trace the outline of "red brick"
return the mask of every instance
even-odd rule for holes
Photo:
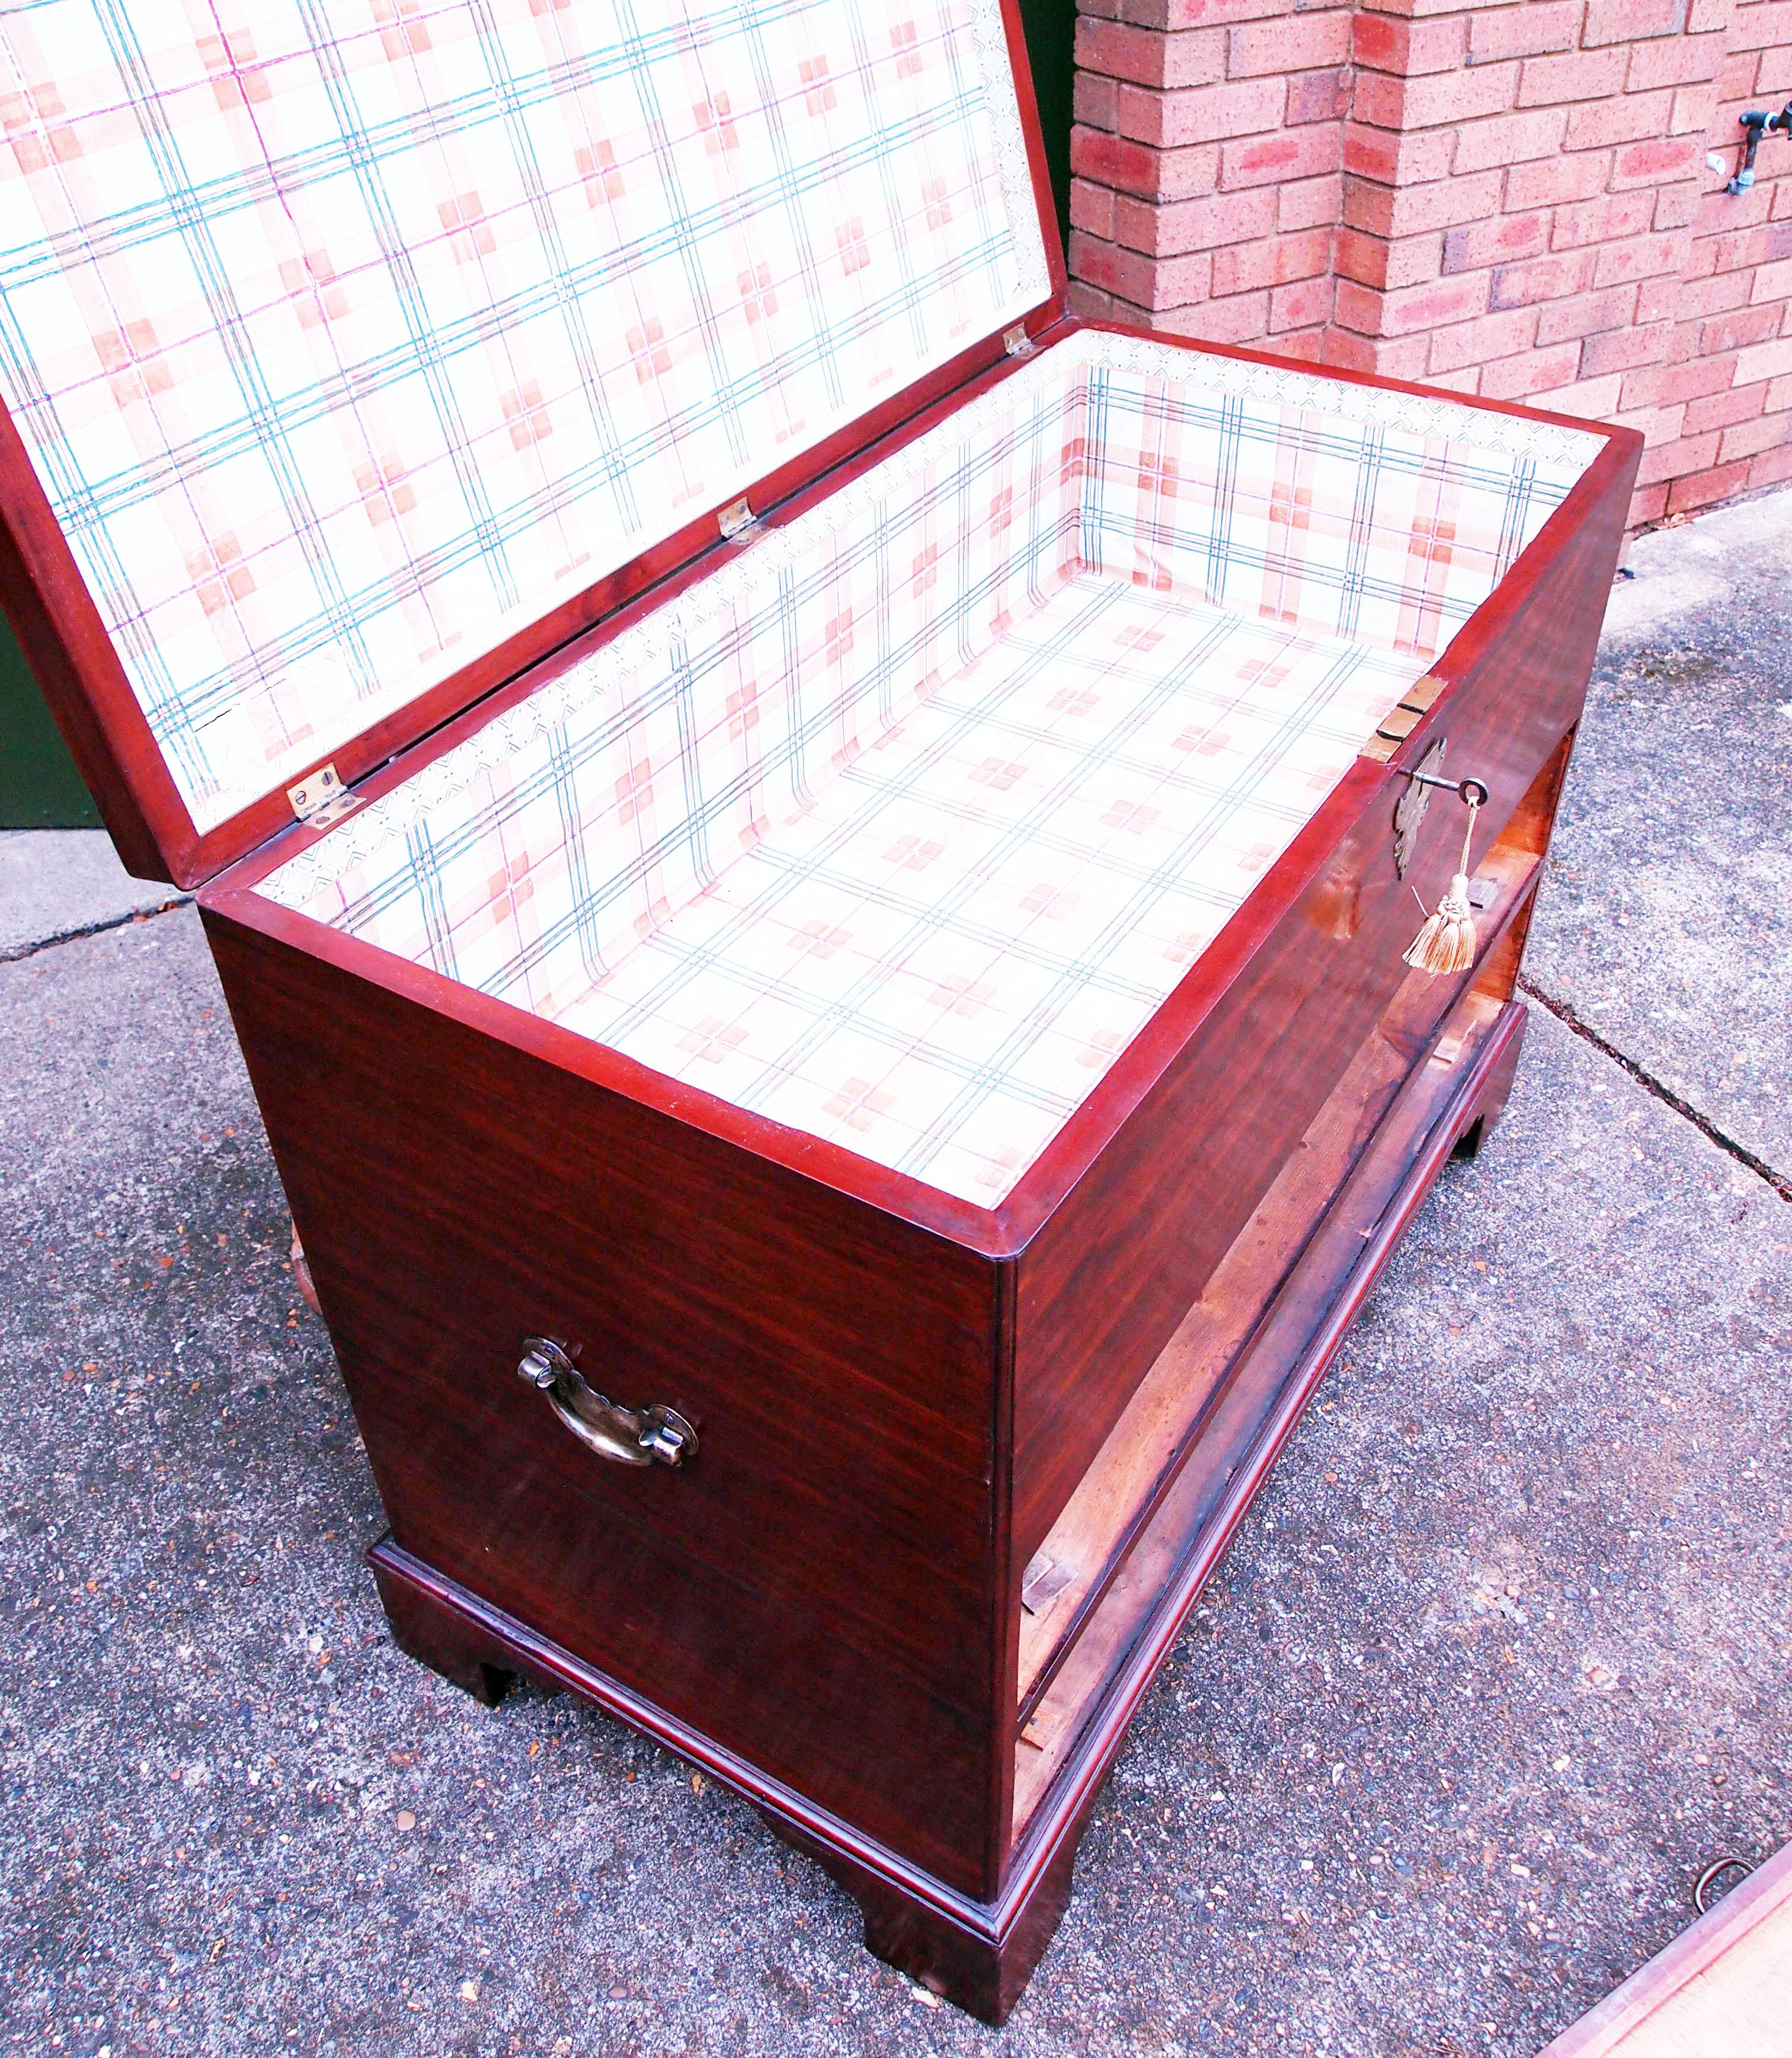
[[[1620,407],[1606,408],[1607,418],[1620,426],[1636,429],[1650,442],[1663,444],[1680,439],[1684,409],[1679,407],[1629,408]],[[1606,382],[1588,382],[1589,386],[1601,386]]]
[[[1569,252],[1502,267],[1492,273],[1491,304],[1498,309],[1563,298],[1578,292],[1588,284],[1588,253]]]
[[[1077,21],[1075,41],[1075,62],[1084,70],[1148,86],[1166,88],[1191,87],[1217,81],[1225,75],[1226,32],[1221,30],[1167,34],[1115,22],[1097,22],[1084,17]]]
[[[1540,309],[1537,341],[1540,345],[1595,335],[1627,326],[1635,314],[1638,289],[1634,283],[1549,303]]]
[[[1672,272],[1677,268],[1679,239],[1674,236],[1648,235],[1605,245],[1595,252],[1592,285],[1598,288],[1625,280]]]
[[[1167,152],[1080,126],[1072,129],[1070,154],[1072,171],[1128,193],[1154,197],[1174,198],[1211,191],[1217,181],[1220,157],[1216,145],[1203,145]]]
[[[1581,367],[1583,375],[1592,378],[1614,371],[1627,371],[1659,363],[1667,353],[1667,324],[1656,324],[1650,327],[1627,328],[1589,336],[1581,346]]]
[[[1337,230],[1334,265],[1338,276],[1379,289],[1400,287],[1437,277],[1441,268],[1442,237],[1437,233],[1390,243],[1346,226]]]
[[[1750,491],[1780,484],[1792,476],[1792,443],[1788,443],[1772,451],[1765,453],[1752,460],[1749,469],[1748,486]]]
[[[1603,98],[1621,91],[1631,54],[1627,50],[1617,48],[1532,58],[1524,62],[1516,105],[1528,107]]]
[[[1690,33],[1702,33],[1708,30],[1727,29],[1731,24],[1735,0],[1689,0],[1683,26]]]
[[[1666,90],[1652,93],[1620,94],[1577,105],[1568,113],[1565,145],[1570,150],[1624,143],[1645,138],[1659,139],[1669,126],[1672,109],[1672,93]]]
[[[1712,504],[1746,489],[1750,470],[1746,462],[1740,461],[1712,469],[1704,465],[1695,467],[1689,462],[1670,486],[1667,503],[1669,512],[1684,512]],[[1670,449],[1683,448],[1684,445],[1672,445]]]
[[[1281,125],[1287,90],[1283,81],[1271,77],[1172,93],[1156,93],[1140,87],[1123,86],[1119,92],[1117,126],[1122,134],[1145,142],[1170,146],[1199,143],[1264,131]]]
[[[1694,136],[1679,137],[1659,137],[1635,142],[1619,149],[1614,160],[1612,183],[1614,190],[1633,185],[1656,186],[1666,181],[1691,174],[1703,154],[1700,137]]]
[[[1448,123],[1454,125],[1511,109],[1518,85],[1520,66],[1506,62],[1405,80],[1374,72],[1364,72],[1358,76],[1352,109],[1354,119],[1386,128],[1408,130]]]
[[[1650,226],[1662,231],[1686,228],[1691,224],[1699,197],[1698,189],[1690,179],[1663,187],[1656,193]]]
[[[1792,371],[1792,336],[1782,336],[1745,348],[1738,352],[1734,382],[1739,385],[1770,379],[1777,379]]]
[[[1744,271],[1693,280],[1680,280],[1679,296],[1682,313],[1688,318],[1697,318],[1732,311],[1745,304],[1753,272]]]
[[[1288,78],[1286,119],[1290,126],[1322,121],[1335,121],[1346,112],[1349,104],[1349,70],[1342,66],[1325,70],[1294,74]]]
[[[1660,443],[1644,451],[1639,473],[1639,483],[1651,483],[1659,480],[1674,480],[1690,474],[1707,471],[1715,462],[1719,436],[1713,431],[1703,435]]]
[[[1443,239],[1441,270],[1453,274],[1543,254],[1549,244],[1550,217],[1543,213],[1507,215],[1473,224],[1462,224],[1449,228]]]
[[[1294,236],[1257,238],[1217,250],[1213,256],[1211,290],[1215,299],[1263,288],[1272,288],[1314,277],[1325,272],[1330,256],[1331,237],[1328,230],[1311,230]]]
[[[1628,43],[1644,38],[1671,36],[1679,32],[1687,0],[1589,0],[1580,40],[1588,47],[1611,43]]]
[[[1536,392],[1530,396],[1530,404],[1588,419],[1609,419],[1617,409],[1619,380],[1616,375],[1599,380],[1580,381],[1564,387]]]
[[[1438,281],[1379,292],[1341,278],[1337,286],[1337,317],[1342,325],[1374,334],[1391,337],[1468,319],[1485,309],[1489,274],[1479,273],[1457,280]]]
[[[1763,451],[1775,447],[1786,440],[1789,429],[1792,429],[1792,418],[1782,415],[1752,419],[1727,427],[1722,433],[1719,454],[1720,464],[1755,456]]]
[[[1527,160],[1551,156],[1561,149],[1568,112],[1562,108],[1550,108],[1513,113],[1470,123],[1458,133],[1451,169],[1457,174],[1509,165]]]
[[[1336,224],[1342,209],[1342,178],[1335,173],[1325,176],[1278,185],[1278,227],[1284,231]]]
[[[1269,333],[1275,336],[1275,348],[1279,355],[1318,364],[1322,361],[1326,331],[1322,325],[1299,334],[1281,334],[1275,332],[1275,296],[1272,293]]]
[[[1402,20],[1384,14],[1358,10],[1353,17],[1351,55],[1358,66],[1409,77],[1458,69],[1465,62],[1467,44],[1467,24],[1460,18],[1429,21]]]
[[[1479,393],[1483,374],[1480,368],[1466,368],[1454,373],[1438,376],[1429,382],[1441,388],[1467,395],[1475,395]]]
[[[1088,284],[1149,306],[1156,280],[1169,267],[1121,246],[1100,240],[1072,229],[1067,247],[1070,273]],[[1204,265],[1211,261],[1203,256],[1200,261]]]
[[[1287,0],[1120,0],[1125,18],[1147,21],[1173,30],[1213,26],[1225,26],[1279,14],[1285,10]],[[1137,7],[1136,14],[1125,11],[1130,7]]]
[[[1766,385],[1764,411],[1771,413],[1792,408],[1792,375],[1774,379]]]
[[[1515,165],[1508,177],[1505,197],[1507,207],[1519,209],[1572,203],[1589,199],[1606,191],[1612,159],[1608,151],[1598,150],[1551,157],[1539,162]]]
[[[1469,24],[1469,46],[1473,62],[1477,63],[1573,49],[1581,14],[1580,0],[1527,0],[1527,3],[1477,11]]]
[[[1267,292],[1241,294],[1178,310],[1164,318],[1154,320],[1152,327],[1162,332],[1188,336],[1203,340],[1226,344],[1262,340],[1267,334],[1270,299]]]
[[[1322,13],[1289,16],[1237,27],[1231,30],[1227,70],[1234,78],[1274,74],[1281,75],[1343,65],[1350,57],[1350,15],[1348,7],[1339,6]]]
[[[1072,314],[1092,320],[1101,320],[1117,319],[1113,312],[1116,304],[1112,296],[1073,277],[1068,282],[1067,305]]]
[[[1607,196],[1556,210],[1551,229],[1551,247],[1557,249],[1576,248],[1649,232],[1654,213],[1654,195],[1640,189],[1634,193]]]
[[[1641,368],[1624,375],[1624,399],[1625,406],[1658,406],[1686,403],[1729,389],[1734,374],[1734,360],[1726,356],[1692,363],[1670,362]]]
[[[1700,324],[1698,343],[1699,355],[1705,356],[1766,341],[1779,333],[1781,312],[1778,307],[1747,307],[1714,317]]]
[[[1670,273],[1645,279],[1639,282],[1636,320],[1639,323],[1680,320],[1686,312],[1683,302],[1684,281],[1677,275]],[[1692,355],[1692,339],[1689,331],[1684,356]]]
[[[1673,135],[1691,134],[1702,137],[1711,124],[1718,93],[1715,81],[1675,89],[1667,131]]]
[[[1450,172],[1456,139],[1448,133],[1399,133],[1350,121],[1344,126],[1342,164],[1348,173],[1390,186],[1441,179]]]
[[[1079,71],[1076,75],[1073,88],[1073,117],[1076,121],[1096,129],[1112,133],[1117,127],[1118,87],[1112,79],[1097,74]]]
[[[1782,99],[1792,87],[1792,47],[1761,51],[1754,85],[1756,93],[1766,99]]]
[[[1069,209],[1071,224],[1096,237],[1112,240],[1115,236],[1116,196],[1111,188],[1081,179],[1072,179],[1070,188]]]
[[[1750,295],[1751,302],[1758,305],[1770,300],[1780,300],[1792,295],[1792,257],[1778,262],[1762,264],[1755,273]]]
[[[1277,205],[1273,190],[1263,189],[1240,194],[1219,194],[1155,205],[1132,198],[1123,199],[1116,210],[1116,240],[1160,260],[1274,232]]]
[[[1269,135],[1227,141],[1221,147],[1220,185],[1227,190],[1267,183],[1280,184],[1337,172],[1341,161],[1341,139],[1336,128],[1309,125],[1296,129],[1280,130]]]
[[[1701,35],[1679,35],[1638,43],[1629,51],[1626,89],[1633,92],[1713,79],[1723,59],[1725,36],[1720,32]]]
[[[1631,530],[1642,528],[1660,520],[1666,512],[1667,487],[1664,483],[1638,489],[1633,495],[1627,519]]]
[[[1515,399],[1566,383],[1576,379],[1580,346],[1571,342],[1548,350],[1535,350],[1491,363],[1483,369],[1479,390],[1484,395],[1497,399]]]
[[[1731,100],[1746,100],[1751,97],[1754,74],[1758,62],[1758,54],[1751,50],[1733,49],[1727,54],[1718,74],[1717,86],[1720,95]],[[1725,141],[1734,140],[1727,135]]]
[[[1279,335],[1287,331],[1328,321],[1332,310],[1333,284],[1329,276],[1318,276],[1271,290],[1268,333]]]
[[[1428,361],[1428,371],[1437,374],[1449,373],[1468,364],[1481,364],[1532,348],[1537,336],[1537,310],[1529,308],[1480,316],[1473,320],[1440,328],[1433,334]]]
[[[1345,175],[1342,218],[1349,224],[1374,235],[1400,236],[1484,220],[1499,213],[1502,178],[1495,172],[1392,189]]]
[[[1429,339],[1421,334],[1396,339],[1380,339],[1334,327],[1326,338],[1325,362],[1346,369],[1376,372],[1386,377],[1417,380],[1423,375]]]

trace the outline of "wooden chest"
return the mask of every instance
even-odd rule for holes
[[[1064,1907],[1076,1838],[1137,1702],[1393,1245],[1445,1160],[1498,1114],[1523,1033],[1513,983],[1636,469],[1635,435],[1070,318],[1013,9],[984,0],[866,11],[841,0],[631,13],[545,0],[220,11],[216,33],[140,32],[87,0],[0,20],[14,78],[0,161],[0,580],[7,610],[131,869],[198,888],[204,920],[391,1528],[370,1555],[398,1641],[488,1701],[516,1674],[576,1690],[729,1782],[859,1897],[872,1949],[992,2021],[1007,2013]],[[1401,956],[1457,867],[1466,826],[1474,948],[1439,976]]]

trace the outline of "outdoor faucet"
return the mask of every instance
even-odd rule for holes
[[[1740,195],[1750,190],[1755,181],[1754,165],[1757,149],[1765,134],[1778,130],[1792,138],[1792,100],[1776,114],[1770,114],[1763,110],[1749,110],[1738,117],[1745,132],[1742,157],[1737,173],[1728,182],[1726,189],[1731,195]]]

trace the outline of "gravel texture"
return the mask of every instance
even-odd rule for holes
[[[1720,662],[1678,689],[1700,741],[1681,749],[1634,644],[1608,649],[1532,967],[1548,1001],[1587,1014],[1635,1071],[1538,1007],[1512,1106],[1480,1159],[1445,1172],[1147,1702],[1084,1843],[1069,1915],[1001,2036],[939,2004],[862,1952],[853,1905],[728,1794],[592,1711],[525,1692],[488,1713],[393,1651],[360,1552],[382,1519],[323,1332],[293,1291],[281,1195],[192,909],[180,908],[0,963],[0,1362],[9,1433],[0,1454],[0,1704],[8,1862],[0,1871],[0,2051],[139,2053],[549,2054],[1301,2053],[1446,2058],[1531,2053],[1685,1925],[1690,1879],[1720,1851],[1761,1857],[1792,1834],[1792,1206],[1657,1091],[1654,1079],[1786,1174],[1783,1106],[1738,1087],[1734,1050],[1784,1063],[1785,995],[1701,968],[1714,923],[1761,949],[1746,851],[1662,843],[1708,912],[1683,927],[1671,894],[1635,895],[1616,850],[1644,784],[1687,820],[1758,749],[1742,671]],[[1784,819],[1738,801],[1727,836],[1773,835]],[[1749,635],[1786,642],[1786,622],[1742,594]],[[1719,630],[1683,613],[1675,646],[1719,652]]]

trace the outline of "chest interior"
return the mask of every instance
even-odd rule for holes
[[[1595,438],[1087,331],[1068,337],[818,506],[731,552],[724,566],[589,654],[260,883],[279,903],[608,1046],[679,1080],[985,1206],[999,1203],[1331,792],[1379,721],[1493,587],[1585,468]]]

